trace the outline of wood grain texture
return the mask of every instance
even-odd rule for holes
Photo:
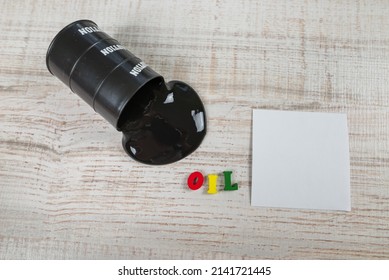
[[[321,259],[389,259],[389,6],[387,1],[253,1],[154,1],[70,1],[1,1],[0,38],[0,259],[228,259],[232,258]],[[93,19],[104,30],[145,61],[168,80],[176,79],[188,82],[199,92],[205,104],[208,118],[208,133],[203,143],[195,153],[176,164],[156,167],[142,165],[128,158],[121,147],[121,135],[59,81],[48,73],[45,64],[45,53],[52,38],[66,24],[81,18]],[[316,211],[250,207],[251,172],[251,115],[254,108],[347,113],[350,139],[352,212]],[[233,170],[233,179],[240,184],[240,191],[210,196],[201,191],[191,193],[186,186],[186,177],[196,169],[207,173]]]

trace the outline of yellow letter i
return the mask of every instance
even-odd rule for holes
[[[209,174],[208,177],[208,186],[209,184],[208,192],[206,193],[211,194],[216,194],[217,192],[217,181],[218,175],[214,174]]]

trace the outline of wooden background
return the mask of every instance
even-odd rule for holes
[[[246,258],[307,259],[389,259],[389,1],[235,1],[109,1],[85,1],[3,0],[0,4],[0,94],[0,259],[214,259]],[[205,105],[208,119],[208,134],[199,149],[189,157],[175,164],[155,167],[140,164],[130,159],[121,148],[121,135],[77,96],[46,70],[45,54],[50,41],[62,27],[75,20],[84,18],[94,20],[102,29],[115,38],[168,80],[175,79],[186,81],[198,91]],[[250,207],[251,172],[251,136],[252,112],[254,108],[347,113],[350,139],[352,212],[316,211]],[[186,177],[196,169],[206,174],[232,170],[234,181],[239,183],[240,191],[207,196],[204,189],[193,193],[186,188]]]

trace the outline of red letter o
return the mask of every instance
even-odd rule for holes
[[[204,180],[204,178],[201,172],[196,171],[192,173],[191,173],[188,178],[187,183],[188,187],[192,190],[197,190],[202,187]]]

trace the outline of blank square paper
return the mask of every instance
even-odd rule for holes
[[[312,209],[341,210],[350,211],[350,182],[349,147],[347,123],[347,114],[329,113],[320,113],[262,110],[253,110],[253,146],[252,169],[252,187],[251,204],[255,206]]]

